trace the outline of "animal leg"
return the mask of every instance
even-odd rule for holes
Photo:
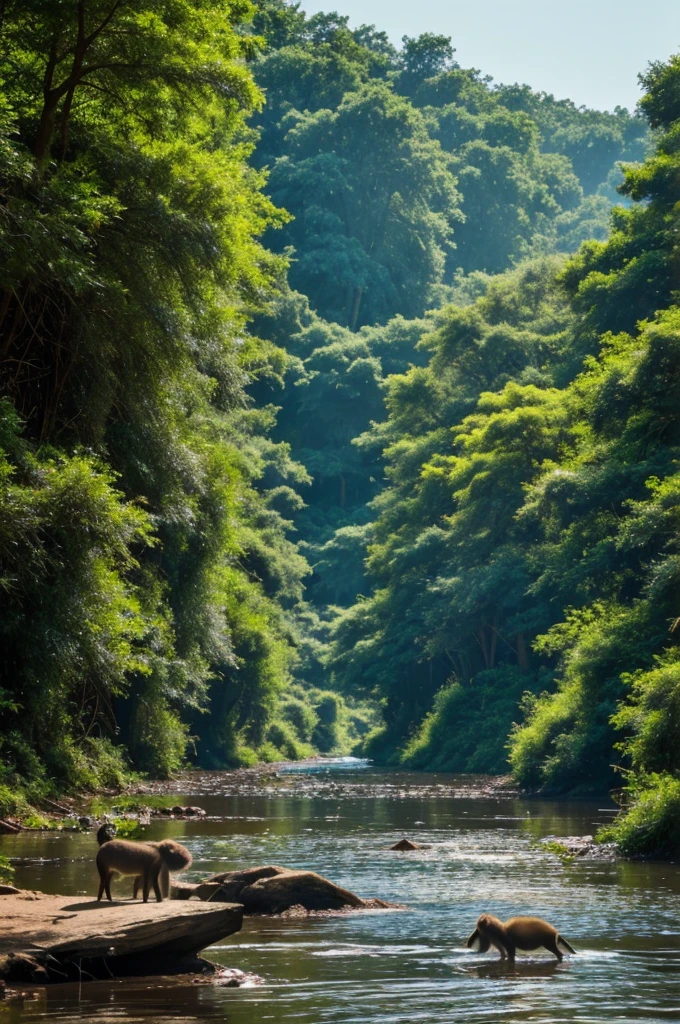
[[[103,889],[110,903],[113,903],[111,892],[111,881],[114,876],[114,872],[107,867],[103,867],[101,875],[101,882],[99,886],[99,895],[96,899],[101,899],[101,890]]]
[[[505,946],[498,940],[491,938],[490,940],[492,945],[498,950],[501,959],[504,960],[508,957],[508,952]]]
[[[492,940],[492,944],[498,949],[502,960],[506,960],[510,963],[515,963],[515,947],[509,943],[505,944],[499,940]]]
[[[163,898],[159,885],[159,879],[160,869],[156,870],[152,869],[150,873],[152,883],[157,902],[162,902]]]
[[[143,876],[139,875],[135,877],[133,885],[133,900],[136,900],[138,897],[139,890],[142,886],[142,877]]]
[[[164,863],[162,863],[159,874],[159,884],[161,893],[163,898],[169,898],[170,892],[170,874],[168,866]]]
[[[98,869],[100,877],[100,884],[98,892],[97,900],[101,901],[105,890],[107,878],[107,874],[106,870],[102,866],[98,865]]]

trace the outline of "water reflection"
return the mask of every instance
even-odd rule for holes
[[[226,1021],[237,1024],[294,1018],[297,1024],[372,1024],[376,1022],[534,1022],[657,1021],[677,1019],[680,1002],[680,873],[676,865],[562,861],[536,844],[543,835],[592,833],[611,813],[600,804],[530,801],[493,797],[451,798],[452,778],[380,773],[363,766],[336,766],[316,784],[293,775],[272,783],[271,791],[242,795],[220,791],[220,778],[201,776],[194,790],[177,796],[181,803],[201,803],[213,820],[153,821],[146,838],[177,837],[190,848],[195,859],[188,880],[216,871],[269,862],[317,870],[364,896],[377,896],[409,906],[405,912],[355,914],[329,919],[247,919],[243,931],[208,951],[211,960],[264,975],[267,984],[261,989],[234,990],[177,979],[142,979],[62,986],[39,992],[35,1001],[0,1013],[1,1024],[112,1022]],[[18,859],[17,882],[27,887],[77,895],[96,892],[93,835],[32,834],[2,838],[1,852]],[[482,910],[506,917],[518,913],[538,913],[555,923],[579,953],[561,963],[539,954],[519,958],[514,966],[498,962],[497,954],[471,955],[463,946]],[[388,848],[405,835],[430,848],[403,854]],[[121,882],[119,892],[126,895],[129,882]]]

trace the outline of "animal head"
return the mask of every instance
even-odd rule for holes
[[[171,871],[180,871],[190,866],[192,862],[192,857],[190,852],[182,845],[172,840],[164,840],[156,844],[162,859]]]
[[[116,828],[114,824],[105,820],[100,826],[96,834],[98,842],[100,846],[114,838],[116,834]]]

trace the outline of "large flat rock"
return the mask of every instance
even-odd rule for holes
[[[242,928],[243,907],[233,903],[208,904],[198,903],[119,901],[110,902],[84,898],[21,893],[0,896],[0,954],[50,955],[59,960],[80,958],[117,957],[143,954],[181,956],[193,954]]]

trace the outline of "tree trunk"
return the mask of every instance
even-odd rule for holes
[[[50,148],[53,135],[57,109],[60,95],[51,93],[46,96],[41,115],[36,138],[34,153],[38,166],[42,167],[49,157]]]
[[[524,632],[520,632],[516,634],[516,647],[518,666],[523,671],[527,671],[529,668],[529,659]]]
[[[85,26],[85,7],[84,0],[79,1],[77,11],[78,27],[71,70],[67,79],[57,86],[53,87],[54,74],[58,61],[56,40],[52,45],[45,73],[43,89],[44,103],[38,130],[35,148],[35,154],[38,165],[41,169],[49,158],[59,102],[66,95],[66,100],[62,113],[61,125],[62,149],[67,145],[69,120],[74,94],[82,79],[84,59],[89,46],[109,22],[119,4],[117,2],[99,27],[88,38]]]
[[[494,627],[490,627],[491,631],[489,661],[489,668],[492,669],[495,667],[495,658],[497,646],[498,634]]]
[[[363,294],[363,288],[357,287],[354,291],[352,311],[350,319],[350,330],[354,332],[358,323],[360,307]]]

